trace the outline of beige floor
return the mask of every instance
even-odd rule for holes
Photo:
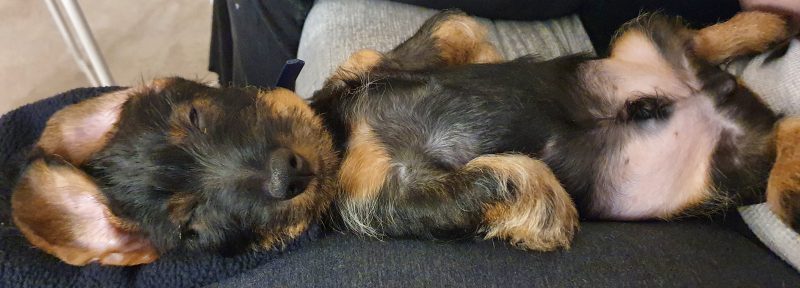
[[[135,85],[155,77],[176,75],[211,82],[216,81],[216,75],[207,71],[208,55],[211,21],[211,3],[207,0],[78,0],[81,6],[114,78],[118,85]],[[0,95],[0,115],[18,106],[73,88],[91,86],[70,55],[43,1],[39,0],[0,0],[0,87],[6,87]]]

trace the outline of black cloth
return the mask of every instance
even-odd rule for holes
[[[53,113],[67,105],[75,103],[83,99],[119,89],[118,87],[76,89],[51,98],[27,105],[3,115],[0,119],[0,168],[2,172],[0,179],[0,287],[193,287],[214,283],[245,271],[268,263],[281,253],[272,251],[246,253],[232,257],[226,257],[216,254],[197,252],[173,251],[151,264],[132,267],[107,267],[94,264],[81,267],[70,266],[51,256],[31,246],[15,227],[11,219],[10,197],[12,188],[26,155],[41,133],[47,120]],[[316,226],[289,246],[289,250],[301,246],[320,235],[320,229]]]
[[[285,62],[290,59],[295,58],[305,17],[313,4],[313,0],[215,0],[213,7],[212,32],[209,63],[209,70],[218,74],[221,85],[272,87],[278,77]]]
[[[642,12],[658,12],[667,15],[682,17],[691,27],[699,28],[711,25],[728,19],[741,10],[738,0],[602,0],[586,0],[578,11],[581,21],[598,55],[603,56],[607,55],[609,46],[617,29],[626,22],[636,17]]]

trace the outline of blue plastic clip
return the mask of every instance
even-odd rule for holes
[[[290,59],[284,64],[282,71],[275,84],[276,87],[280,87],[288,89],[294,91],[295,87],[296,79],[301,71],[304,65],[304,61],[297,59]]]

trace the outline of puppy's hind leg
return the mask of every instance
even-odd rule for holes
[[[757,11],[742,12],[725,22],[710,26],[697,31],[693,39],[692,44],[695,55],[713,64],[719,64],[736,57],[764,52],[778,44],[785,41],[798,31],[791,26],[789,18],[774,13]]]
[[[578,227],[578,214],[572,200],[548,167],[542,162],[523,155],[490,155],[479,157],[469,162],[466,169],[488,172],[497,184],[497,192],[505,197],[500,201],[486,205],[484,212],[484,226],[485,238],[501,238],[522,249],[545,251],[570,247],[571,240]]]
[[[569,247],[578,225],[577,211],[571,199],[547,166],[542,162],[523,155],[511,154],[481,155],[456,170],[443,169],[423,159],[405,159],[384,157],[380,165],[353,169],[348,161],[343,162],[343,182],[352,185],[346,185],[345,193],[338,203],[345,224],[353,231],[370,236],[409,237],[427,239],[448,239],[470,237],[483,234],[487,238],[500,238],[508,241],[517,247],[528,250],[547,251]],[[380,170],[381,181],[375,181],[359,176],[376,174]],[[353,183],[353,181],[369,181],[364,183]]]
[[[474,63],[491,63],[503,61],[503,57],[487,39],[487,29],[474,19],[459,11],[444,11],[428,19],[414,35],[389,52],[382,53],[372,49],[362,49],[355,52],[343,63],[339,66],[328,82],[358,80],[361,76],[376,70],[392,70],[411,71]]]
[[[487,39],[487,28],[462,12],[453,10],[442,12],[428,19],[413,36],[386,54],[387,66],[401,70],[414,70],[427,69],[436,67],[462,65],[476,63],[493,63],[502,61],[503,57]]]

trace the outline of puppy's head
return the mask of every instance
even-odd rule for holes
[[[156,81],[146,86],[100,96],[66,108],[52,117],[38,144],[37,152],[14,191],[12,202],[15,223],[33,244],[69,263],[78,265],[96,261],[106,264],[129,265],[152,262],[162,252],[173,248],[212,249],[227,252],[279,246],[303,232],[328,207],[334,192],[333,177],[337,164],[330,137],[319,119],[302,100],[288,90],[261,91],[244,89],[220,89],[177,78]]]

